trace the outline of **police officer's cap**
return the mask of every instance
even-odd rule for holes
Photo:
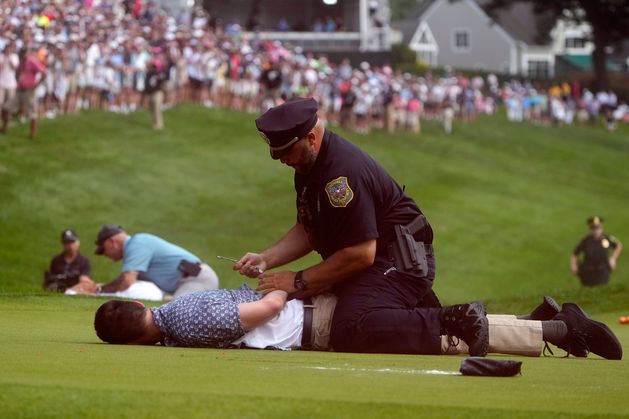
[[[262,138],[266,141],[270,148],[270,152],[273,159],[279,159],[284,152],[288,151],[292,145],[307,135],[317,123],[317,113],[318,105],[315,99],[309,98],[297,97],[281,105],[271,108],[256,120],[256,126]]]
[[[596,227],[600,225],[604,222],[604,219],[601,217],[597,215],[596,215],[587,219],[587,224],[591,227]]]
[[[73,230],[71,229],[67,229],[61,232],[61,241],[64,243],[77,241],[79,238],[78,234]]]
[[[104,242],[108,239],[124,231],[121,226],[114,224],[108,224],[103,226],[99,232],[95,243],[97,246],[95,254],[100,255],[104,254]]]

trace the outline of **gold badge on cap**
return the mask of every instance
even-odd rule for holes
[[[270,140],[263,131],[258,131],[262,139],[270,146]]]
[[[606,249],[609,248],[610,244],[609,239],[608,241],[605,237],[604,239],[602,239],[601,243],[602,247]]]

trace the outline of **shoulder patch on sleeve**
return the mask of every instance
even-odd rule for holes
[[[332,206],[338,208],[345,207],[352,201],[354,197],[354,193],[349,184],[347,177],[342,176],[330,181],[326,184],[325,189],[327,195]]]

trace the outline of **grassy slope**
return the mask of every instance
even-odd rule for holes
[[[225,286],[234,286],[242,280],[231,273],[228,265],[213,259],[218,254],[237,256],[248,250],[259,249],[276,239],[295,217],[291,170],[270,160],[249,116],[227,111],[211,111],[194,107],[180,107],[166,113],[167,130],[156,134],[149,129],[147,115],[84,114],[43,123],[39,142],[32,144],[25,139],[23,126],[0,138],[0,230],[0,292],[38,291],[41,275],[49,258],[58,249],[57,234],[69,225],[82,234],[85,252],[92,253],[95,232],[103,222],[118,222],[131,231],[151,231],[190,249],[217,268]],[[438,266],[437,291],[447,303],[481,297],[496,302],[496,308],[502,308],[500,301],[536,297],[543,292],[578,294],[579,286],[567,271],[568,253],[585,232],[584,219],[590,214],[601,213],[609,220],[608,229],[621,238],[629,238],[629,214],[625,210],[629,189],[629,146],[627,126],[612,135],[599,129],[545,128],[507,123],[500,118],[487,118],[478,123],[455,127],[455,135],[446,138],[436,124],[427,124],[420,139],[404,133],[392,135],[349,136],[375,156],[422,206],[435,228]],[[629,252],[624,252],[614,277],[617,291],[626,292],[629,285]],[[102,258],[93,258],[97,280],[114,277],[117,267]]]
[[[23,126],[0,138],[0,355],[0,403],[5,417],[160,416],[321,417],[339,416],[444,417],[542,417],[629,414],[622,397],[628,392],[626,361],[525,359],[524,376],[512,380],[420,375],[417,370],[457,370],[460,357],[416,357],[119,347],[99,345],[91,329],[92,313],[101,300],[38,295],[41,275],[51,254],[58,251],[57,235],[68,225],[80,231],[86,253],[91,253],[93,237],[101,223],[118,222],[132,231],[151,231],[192,250],[217,268],[225,287],[237,286],[242,280],[212,258],[217,254],[232,256],[263,247],[282,233],[294,216],[291,171],[271,161],[253,128],[251,117],[228,111],[212,111],[186,106],[166,112],[167,131],[156,134],[150,131],[147,113],[128,115],[88,114],[43,122],[39,142],[27,142]],[[599,129],[545,129],[488,118],[468,126],[457,126],[454,136],[444,137],[436,124],[425,124],[425,136],[395,135],[349,136],[371,153],[417,198],[436,229],[439,268],[436,286],[443,300],[450,303],[475,298],[489,299],[491,311],[525,311],[545,292],[578,302],[610,322],[629,306],[629,258],[624,253],[610,288],[583,291],[567,273],[567,255],[584,231],[583,219],[594,212],[604,214],[611,232],[629,242],[629,215],[624,211],[629,191],[627,127],[611,135]],[[118,267],[101,258],[93,258],[95,277],[100,280],[114,277]],[[625,347],[629,344],[629,328],[616,326]],[[338,370],[308,369],[314,366]]]

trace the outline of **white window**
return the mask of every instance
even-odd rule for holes
[[[568,48],[581,49],[585,48],[586,42],[585,38],[579,37],[568,37],[566,38],[565,39],[565,48],[570,49]]]
[[[470,40],[470,31],[466,29],[454,29],[452,32],[452,47],[453,51],[458,52],[469,51],[471,43]]]
[[[543,60],[528,60],[528,76],[533,79],[546,78],[550,77],[550,65],[549,61]]]

